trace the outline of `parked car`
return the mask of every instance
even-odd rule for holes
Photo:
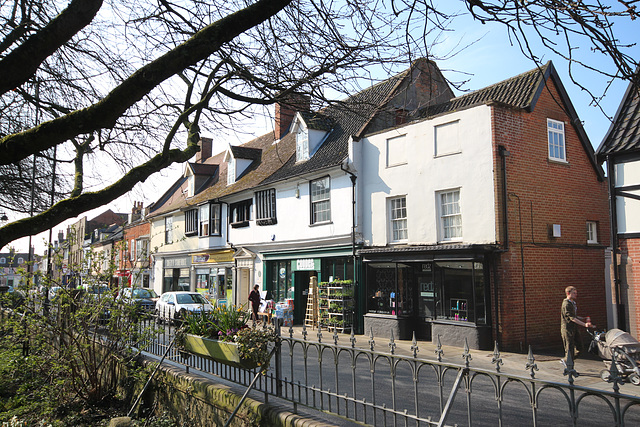
[[[89,304],[94,304],[99,311],[98,316],[98,325],[104,325],[108,323],[111,317],[111,304],[113,300],[107,299],[111,291],[110,287],[105,283],[95,284],[83,285],[84,294],[83,297],[85,302]]]
[[[150,313],[154,311],[158,297],[154,290],[143,288],[123,288],[115,300],[128,304],[136,305],[142,312]]]
[[[58,286],[54,286],[48,289],[48,299],[50,303],[52,303],[56,302],[58,295],[61,291],[63,287]]]
[[[212,311],[214,308],[210,302],[204,298],[202,294],[196,292],[176,291],[170,291],[162,294],[156,304],[155,314],[157,315],[158,322],[165,320],[171,322],[178,322],[185,317],[187,312]]]

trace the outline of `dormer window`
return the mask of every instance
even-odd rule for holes
[[[228,165],[227,174],[227,185],[230,185],[235,183],[236,177],[236,162],[235,158],[231,157],[229,157],[227,164]]]
[[[297,130],[296,137],[296,161],[304,161],[309,159],[309,144],[308,131],[306,127],[300,125]]]

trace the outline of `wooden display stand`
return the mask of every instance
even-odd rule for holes
[[[318,301],[317,296],[318,294],[317,277],[313,276],[312,275],[309,285],[307,300],[306,314],[305,317],[305,326],[311,326],[313,331],[318,325]]]

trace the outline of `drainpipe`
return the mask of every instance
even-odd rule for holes
[[[509,251],[508,219],[508,215],[507,203],[508,199],[507,186],[506,163],[506,157],[510,157],[510,153],[504,146],[500,145],[498,148],[498,152],[500,156],[501,160],[501,169],[502,191],[502,200],[503,228],[504,250]]]
[[[621,300],[620,282],[618,264],[618,240],[616,195],[615,182],[615,175],[614,164],[611,155],[606,155],[607,168],[607,172],[609,183],[609,198],[610,220],[610,226],[612,249],[612,257],[614,281],[614,287],[616,303],[616,307],[613,327],[626,329],[626,322],[624,310]]]
[[[522,220],[520,199],[518,195],[514,193],[510,193],[509,196],[512,196],[516,198],[518,202],[518,211],[520,226],[520,246],[521,264],[522,286],[523,317],[524,327],[524,348],[520,350],[525,352],[528,345],[527,326],[526,289],[525,275],[524,252],[524,246],[522,230]]]
[[[346,168],[345,167],[346,162],[346,158],[340,165],[341,170],[349,174],[352,184],[352,227],[351,238],[352,254],[354,274],[354,289],[358,288],[358,292],[359,290],[358,281],[356,280],[357,274],[357,267],[356,244],[355,232],[356,228],[356,184],[357,176]],[[354,316],[354,323],[355,325],[358,316]],[[356,294],[354,291],[354,297]]]

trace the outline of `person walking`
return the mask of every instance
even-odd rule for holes
[[[258,289],[260,285],[256,284],[253,289],[250,293],[248,299],[251,303],[253,324],[255,326],[258,319],[258,312],[261,300],[260,294]]]
[[[564,359],[560,361],[565,365],[569,354],[571,354],[572,360],[576,358],[578,354],[582,349],[582,345],[577,325],[589,328],[595,327],[590,321],[590,317],[581,317],[577,315],[577,289],[573,286],[569,286],[565,288],[566,298],[562,301],[561,312],[561,332],[564,348]]]

